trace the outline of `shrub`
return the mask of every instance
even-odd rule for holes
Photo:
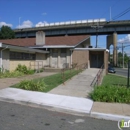
[[[100,87],[96,87],[92,93],[90,93],[90,97],[95,101],[104,102],[113,102],[126,103],[130,103],[130,88],[115,86],[98,86]]]
[[[15,71],[17,71],[21,72],[25,74],[34,74],[35,72],[35,70],[28,69],[25,65],[18,64],[18,66]]]
[[[27,90],[35,91],[39,91],[43,92],[45,90],[46,86],[46,84],[45,84],[43,79],[37,81],[33,80],[24,80],[20,82],[20,83],[15,86],[15,87]]]
[[[3,72],[5,73],[0,74],[0,78],[7,78],[14,77],[23,76],[24,74],[22,72],[16,71],[11,72],[7,71]]]
[[[23,72],[21,73],[28,74],[28,70],[26,66],[24,65],[18,64],[17,69],[16,67],[16,71]]]

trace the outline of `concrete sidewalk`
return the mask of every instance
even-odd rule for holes
[[[43,73],[38,73],[31,75],[26,75],[21,77],[15,78],[1,78],[0,81],[0,89],[6,88],[18,83],[23,80],[28,79],[29,80],[38,78],[43,77],[44,77],[58,73],[56,72],[41,72]]]
[[[65,82],[65,84],[62,84],[55,88],[48,92],[52,94],[64,95],[68,96],[81,97],[88,97],[90,92],[94,89],[90,86],[93,80],[97,73],[98,73],[99,69],[95,68],[90,69],[92,68],[88,69],[87,69],[77,75],[73,77],[72,78],[72,79]]]
[[[123,119],[130,120],[130,104],[119,104],[107,103],[93,102],[92,100],[85,98],[74,97],[68,96],[59,95],[46,93],[29,91],[13,88],[8,88],[0,90],[0,101],[4,101],[14,103],[22,104],[30,106],[40,107],[56,111],[66,112],[72,114],[76,114],[84,116],[88,116],[96,118],[119,121]]]

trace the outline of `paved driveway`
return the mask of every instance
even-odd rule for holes
[[[87,69],[75,76],[70,80],[69,79],[66,83],[65,81],[65,84],[62,84],[55,88],[50,91],[49,92],[49,93],[63,95],[73,96],[80,97],[88,97],[89,93],[91,92],[93,88],[90,85],[96,75],[99,70],[100,69],[90,68],[92,69]]]

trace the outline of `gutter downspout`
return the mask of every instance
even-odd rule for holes
[[[1,50],[0,51],[1,56],[0,60],[1,66],[0,64],[1,71],[2,73],[2,70],[3,68],[2,69],[3,65],[2,59],[3,61],[2,57],[3,58],[2,54],[4,53],[1,53],[9,47],[7,46]]]

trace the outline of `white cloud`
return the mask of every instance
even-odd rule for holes
[[[47,15],[47,13],[45,12],[43,13],[41,14],[43,15]]]
[[[43,26],[48,24],[48,22],[44,21],[43,22],[39,22],[34,26],[38,27]]]
[[[30,28],[34,25],[33,24],[30,20],[27,20],[25,21],[20,25],[17,26],[17,28]]]
[[[9,24],[5,22],[0,22],[0,27],[5,26],[7,26],[11,27],[14,25],[10,24]]]
[[[130,35],[129,33],[126,37],[118,40],[119,43],[130,42]]]

